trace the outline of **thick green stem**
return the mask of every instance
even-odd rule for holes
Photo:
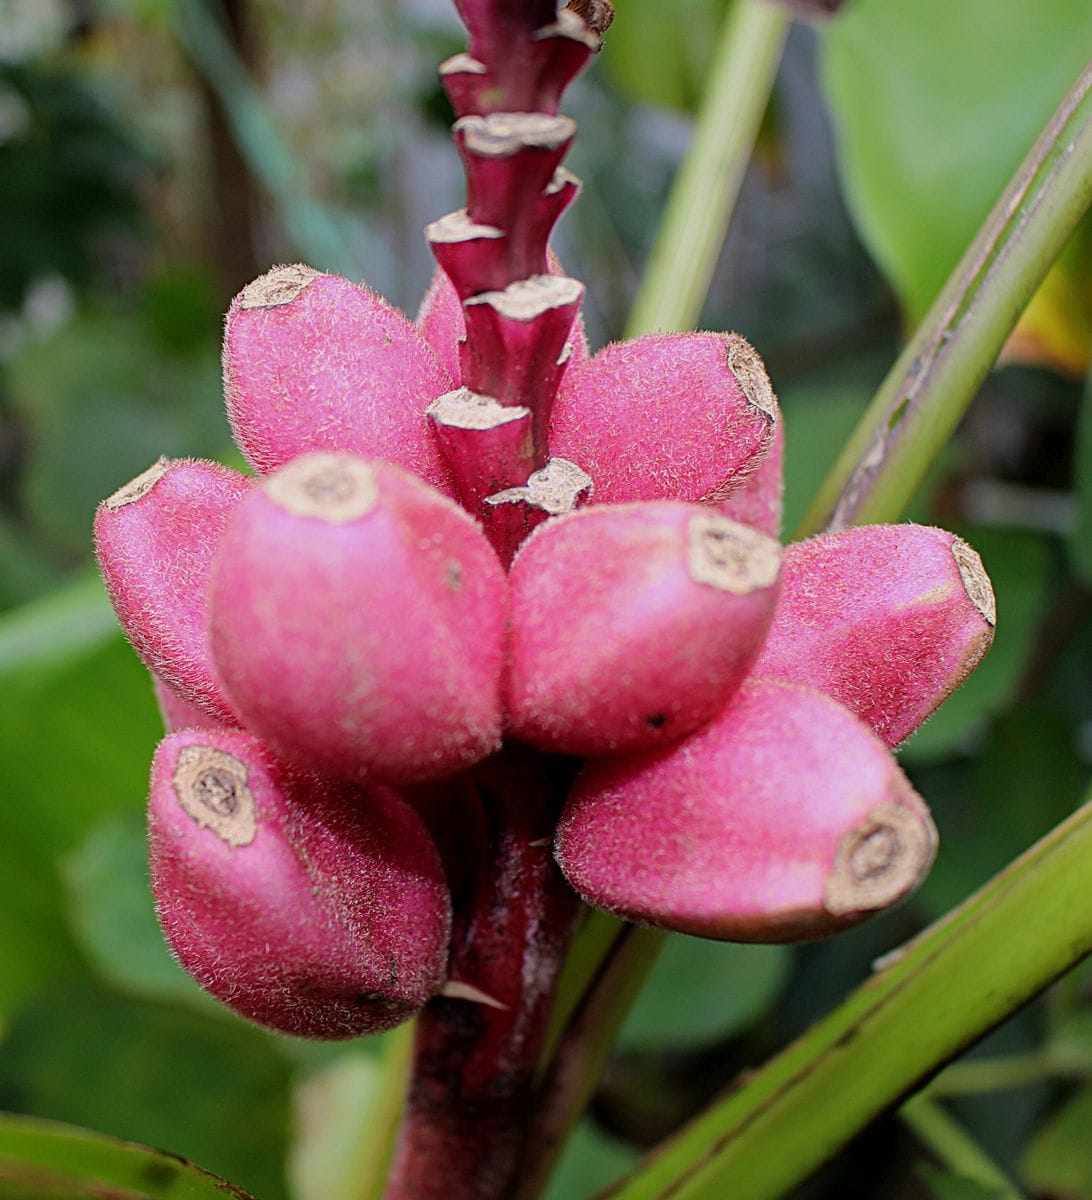
[[[1092,800],[964,903],[901,950],[895,958],[799,1040],[735,1088],[652,1155],[635,1175],[607,1194],[614,1200],[719,1200],[772,1200],[787,1194],[866,1125],[1092,951],[1092,910],[1087,903],[1087,880],[1092,869]]]
[[[984,1185],[992,1190],[999,1200],[1022,1200],[1020,1191],[1000,1168],[940,1104],[923,1095],[919,1095],[904,1105],[900,1112],[900,1118],[941,1163],[953,1173],[961,1177]]]
[[[661,930],[629,924],[611,944],[597,974],[565,1026],[564,1035],[556,1047],[538,1096],[534,1122],[529,1139],[520,1180],[511,1200],[537,1200],[546,1185],[567,1138],[592,1097],[626,1017],[657,958],[668,935]]]
[[[737,0],[725,21],[703,104],[696,123],[692,145],[674,183],[665,212],[626,330],[627,338],[655,330],[679,331],[692,329],[698,322],[763,113],[766,108],[790,21],[786,10],[765,0]]]
[[[894,365],[806,515],[797,535],[900,517],[944,443],[949,439],[1028,303],[1092,202],[1092,63],[1082,73],[1024,161],[914,335]]]

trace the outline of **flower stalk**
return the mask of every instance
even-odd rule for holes
[[[674,182],[656,239],[626,326],[629,338],[653,331],[685,331],[697,326],[764,112],[768,102],[791,21],[786,7],[766,0],[736,0],[726,16],[690,148]]]

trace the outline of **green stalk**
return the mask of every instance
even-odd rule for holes
[[[913,1131],[915,1135],[948,1170],[962,1178],[982,1184],[994,1192],[998,1200],[1021,1200],[1022,1194],[1009,1178],[972,1137],[948,1113],[942,1106],[924,1095],[919,1095],[904,1105],[900,1111],[900,1119]]]
[[[786,1050],[740,1084],[654,1153],[637,1173],[603,1196],[626,1200],[770,1200],[784,1196],[864,1127],[1092,951],[1092,908],[1087,903],[1087,881],[1092,870],[1092,796],[1086,805],[951,913],[904,947],[895,959]]]
[[[1092,64],[1086,67],[1027,156],[914,335],[894,365],[804,518],[797,536],[900,517],[944,443],[949,439],[1033,294],[1092,203]]]
[[[413,1056],[414,1022],[408,1022],[388,1034],[381,1062],[381,1076],[377,1085],[375,1102],[366,1114],[367,1124],[355,1146],[351,1163],[347,1164],[345,1193],[346,1200],[381,1200],[394,1151],[405,1102]]]
[[[736,0],[723,26],[703,104],[696,121],[692,145],[673,185],[662,222],[626,328],[626,338],[657,330],[678,331],[693,329],[698,322],[743,177],[769,97],[790,21],[786,10],[765,0]]]
[[[626,1017],[656,961],[668,934],[662,930],[628,924],[608,947],[595,977],[588,985],[581,1002],[568,1016],[541,1085],[518,1184],[510,1200],[539,1200],[568,1137],[593,1096]]]

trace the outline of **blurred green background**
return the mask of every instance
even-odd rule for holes
[[[234,292],[273,263],[299,259],[367,282],[412,313],[433,269],[421,227],[461,203],[461,176],[434,67],[463,43],[448,0],[0,0],[0,1109],[54,1117],[177,1151],[269,1200],[339,1200],[340,1168],[373,1110],[381,1040],[329,1048],[293,1042],[249,1028],[198,994],[161,947],[147,891],[141,821],[147,767],[160,727],[147,678],[118,633],[90,563],[90,524],[96,502],[162,454],[233,458],[220,398],[218,350],[221,316]],[[797,949],[720,946],[674,938],[629,1024],[591,1113],[564,1162],[550,1200],[589,1196],[744,1069],[761,1061],[868,975],[871,962],[971,891],[1072,809],[1087,786],[1092,750],[1092,394],[1086,381],[1092,335],[1092,227],[1087,223],[1035,301],[911,514],[959,531],[981,551],[999,594],[995,649],[969,684],[902,750],[901,760],[936,811],[943,847],[932,877],[911,905],[830,944]],[[1085,0],[852,0],[825,26],[795,26],[702,323],[745,333],[763,353],[786,413],[789,532],[900,346],[1092,49],[1092,10]],[[605,52],[569,95],[582,130],[571,159],[585,193],[563,221],[556,247],[569,270],[589,284],[586,318],[594,344],[618,337],[689,129],[727,0],[620,0]],[[1092,974],[1077,972],[973,1052],[1024,1066],[1023,1086],[965,1092],[955,1111],[1031,1195],[1092,1199]],[[871,1128],[800,1194],[811,1197],[867,1195],[967,1197],[892,1117]]]

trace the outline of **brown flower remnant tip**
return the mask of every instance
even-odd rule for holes
[[[531,411],[525,407],[500,405],[494,398],[476,393],[464,387],[440,396],[428,406],[426,413],[445,426],[470,430],[488,430],[528,417]]]
[[[991,583],[983,565],[980,555],[969,545],[961,539],[957,538],[952,542],[951,553],[956,562],[968,597],[986,622],[992,627],[996,625],[996,599]]]
[[[115,510],[138,501],[148,494],[163,475],[167,472],[169,464],[165,457],[160,457],[153,465],[118,489],[105,500],[105,507],[110,510]]]
[[[240,294],[239,307],[244,309],[259,308],[268,308],[285,305],[293,301],[320,273],[303,264],[277,266],[251,283]]]
[[[598,35],[604,34],[613,21],[615,14],[614,6],[606,0],[569,0],[564,9],[574,12]]]
[[[556,308],[562,308],[579,302],[585,289],[579,281],[565,276],[537,275],[527,279],[515,281],[500,291],[484,292],[466,301],[465,307],[486,305],[493,308],[500,316],[509,320],[529,322]]]
[[[739,596],[774,585],[780,569],[781,551],[777,541],[719,515],[702,515],[692,518],[688,528],[688,566],[690,579]]]
[[[248,775],[246,765],[233,755],[213,747],[187,746],[179,751],[172,782],[180,805],[201,828],[209,828],[232,848],[249,845],[255,837],[257,824],[254,797],[248,786]]]
[[[576,132],[576,123],[572,118],[539,113],[494,113],[485,116],[471,115],[460,118],[454,125],[455,132],[463,137],[466,148],[475,155],[488,158],[506,158],[527,149],[555,150],[573,138]]]
[[[487,498],[485,503],[494,506],[509,503],[525,503],[550,515],[561,515],[573,510],[580,495],[591,490],[593,486],[592,477],[575,463],[562,458],[554,458],[544,467],[530,475],[526,486],[507,489]]]
[[[749,402],[772,419],[776,419],[777,405],[772,386],[761,358],[747,340],[736,334],[727,334],[725,338],[728,365]]]
[[[824,908],[835,917],[885,908],[916,888],[930,867],[935,856],[938,838],[935,827],[927,814],[916,812],[897,804],[886,804],[873,809],[861,825],[843,835],[839,842],[833,868],[827,881],[824,898]]]
[[[349,455],[330,453],[314,453],[300,457],[269,478],[266,488],[267,495],[277,506],[294,515],[320,519],[333,524],[345,524],[359,519],[374,508],[378,499],[378,489],[373,472],[367,464]]]

